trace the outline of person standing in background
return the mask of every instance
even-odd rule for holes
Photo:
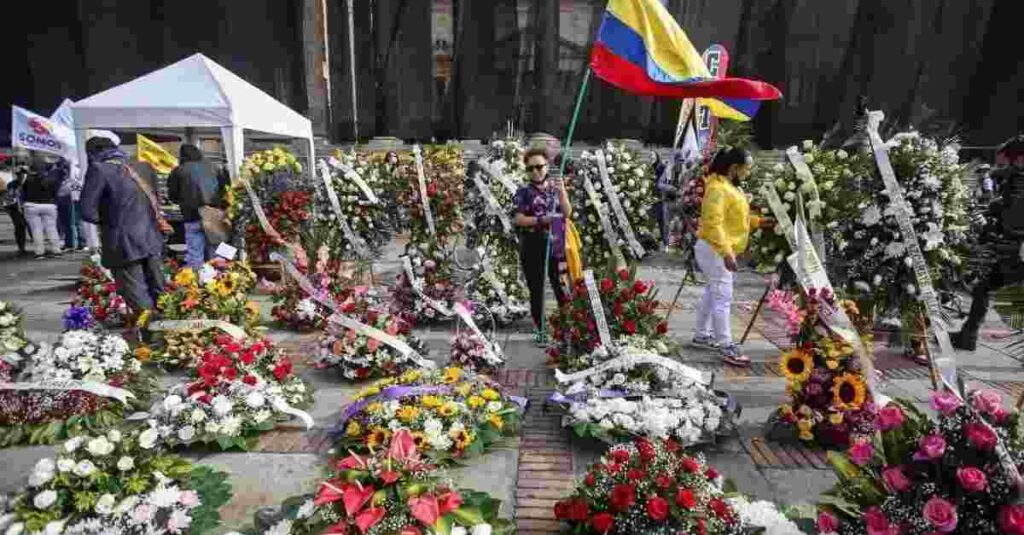
[[[45,258],[47,250],[54,256],[62,254],[60,238],[57,226],[58,214],[56,202],[57,191],[59,186],[59,174],[48,172],[49,165],[42,153],[34,153],[30,169],[22,186],[24,203],[23,205],[25,218],[32,232],[36,259]]]
[[[218,208],[222,206],[222,190],[216,167],[205,159],[198,147],[190,144],[182,144],[179,154],[179,164],[168,176],[168,195],[171,201],[177,203],[180,207],[184,224],[186,244],[185,263],[194,269],[200,268],[206,259],[212,258],[217,243],[212,243],[208,240],[204,231],[200,208],[207,206]]]
[[[27,256],[26,243],[27,224],[23,213],[20,196],[24,175],[14,170],[12,159],[4,158],[0,163],[0,201],[0,208],[7,212],[12,221],[14,228],[15,241],[18,248],[18,256]]]
[[[85,249],[84,238],[81,228],[80,210],[77,205],[81,190],[81,179],[65,159],[61,159],[52,165],[48,172],[57,176],[59,185],[57,191],[56,202],[58,210],[58,231],[62,236],[65,249],[72,250]]]
[[[101,226],[102,252],[101,264],[112,270],[118,290],[136,315],[153,310],[164,286],[162,262],[164,235],[172,230],[160,211],[160,203],[156,196],[156,175],[151,166],[131,161],[109,138],[93,137],[87,141],[86,148],[89,160],[81,198],[82,219]]]

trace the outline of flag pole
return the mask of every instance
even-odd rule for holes
[[[573,113],[569,125],[565,140],[562,146],[561,153],[562,157],[559,166],[559,175],[560,179],[564,180],[564,174],[571,150],[571,144],[578,118],[589,84],[592,73],[592,69],[588,66],[578,91]],[[550,260],[552,244],[552,227],[549,225],[546,239],[544,269],[541,279],[542,284],[541,288],[543,296],[545,284],[550,266]],[[540,323],[540,331],[542,334],[546,333],[546,314],[542,307],[542,313]]]

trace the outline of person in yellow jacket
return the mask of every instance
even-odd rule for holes
[[[695,255],[698,266],[707,279],[707,285],[697,308],[697,324],[693,345],[718,350],[726,363],[738,366],[749,366],[750,360],[732,340],[730,319],[734,274],[737,269],[736,257],[746,249],[751,228],[774,226],[774,221],[751,215],[748,199],[738,185],[750,176],[753,159],[745,149],[727,148],[719,152],[712,161],[703,199]]]

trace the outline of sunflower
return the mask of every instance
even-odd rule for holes
[[[489,415],[487,420],[498,430],[502,430],[504,423],[502,419],[498,414],[493,413]]]
[[[467,401],[467,405],[472,409],[476,409],[482,406],[486,403],[485,399],[479,396],[474,395],[474,396],[469,397]]]
[[[194,271],[190,268],[187,267],[180,270],[174,277],[174,283],[180,286],[184,286],[186,287],[195,285],[196,280],[196,276]]]
[[[443,382],[447,384],[452,384],[456,382],[461,378],[463,373],[462,369],[454,367],[449,367],[444,370],[443,378]]]
[[[473,434],[463,429],[452,434],[452,438],[454,439],[455,445],[458,450],[464,450],[467,446],[473,442],[475,438]]]
[[[404,423],[410,423],[414,421],[419,417],[420,413],[420,409],[416,407],[412,406],[404,406],[397,411],[396,416],[398,420]]]
[[[383,404],[379,402],[375,402],[370,404],[366,408],[366,410],[369,414],[374,415],[380,414],[383,410]]]
[[[481,393],[482,397],[488,401],[494,401],[500,399],[500,394],[496,391],[492,389],[488,388]]]
[[[409,383],[413,382],[417,380],[422,376],[422,372],[418,370],[410,370],[403,373],[399,378],[399,383]]]
[[[860,408],[864,403],[866,399],[866,387],[863,380],[859,375],[849,373],[845,373],[833,379],[833,385],[832,389],[833,397],[833,405],[840,410],[855,410]]]
[[[346,431],[346,435],[349,437],[356,437],[360,435],[362,431],[361,427],[357,421],[352,420],[347,424]]]
[[[245,309],[249,316],[254,318],[258,318],[260,313],[259,305],[255,302],[250,300],[245,303]]]
[[[373,427],[366,438],[367,447],[371,448],[385,444],[390,437],[390,432],[384,428],[378,427]]]
[[[454,388],[455,392],[464,397],[469,395],[472,388],[472,385],[468,383],[462,383]]]
[[[813,368],[813,359],[811,355],[802,349],[795,349],[782,355],[780,361],[780,370],[784,377],[794,383],[801,383],[807,380],[811,375]]]
[[[443,401],[438,396],[430,395],[424,395],[421,399],[422,406],[428,409],[435,409],[443,405]]]
[[[423,432],[415,431],[410,433],[417,448],[422,448],[426,447],[428,443],[426,436]]]
[[[453,402],[448,402],[441,406],[438,412],[441,416],[448,417],[453,416],[457,412],[458,406]]]

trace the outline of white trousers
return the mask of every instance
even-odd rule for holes
[[[725,267],[723,258],[704,240],[698,240],[695,246],[695,257],[698,266],[708,281],[702,297],[697,307],[697,335],[704,337],[713,337],[723,348],[732,344],[730,316],[734,274]]]
[[[24,203],[24,216],[32,232],[35,255],[42,255],[46,252],[45,243],[49,241],[51,253],[61,253],[61,242],[57,227],[58,213],[56,204],[46,204]]]
[[[82,226],[85,246],[95,251],[100,248],[100,243],[97,226],[89,222],[82,221]]]

